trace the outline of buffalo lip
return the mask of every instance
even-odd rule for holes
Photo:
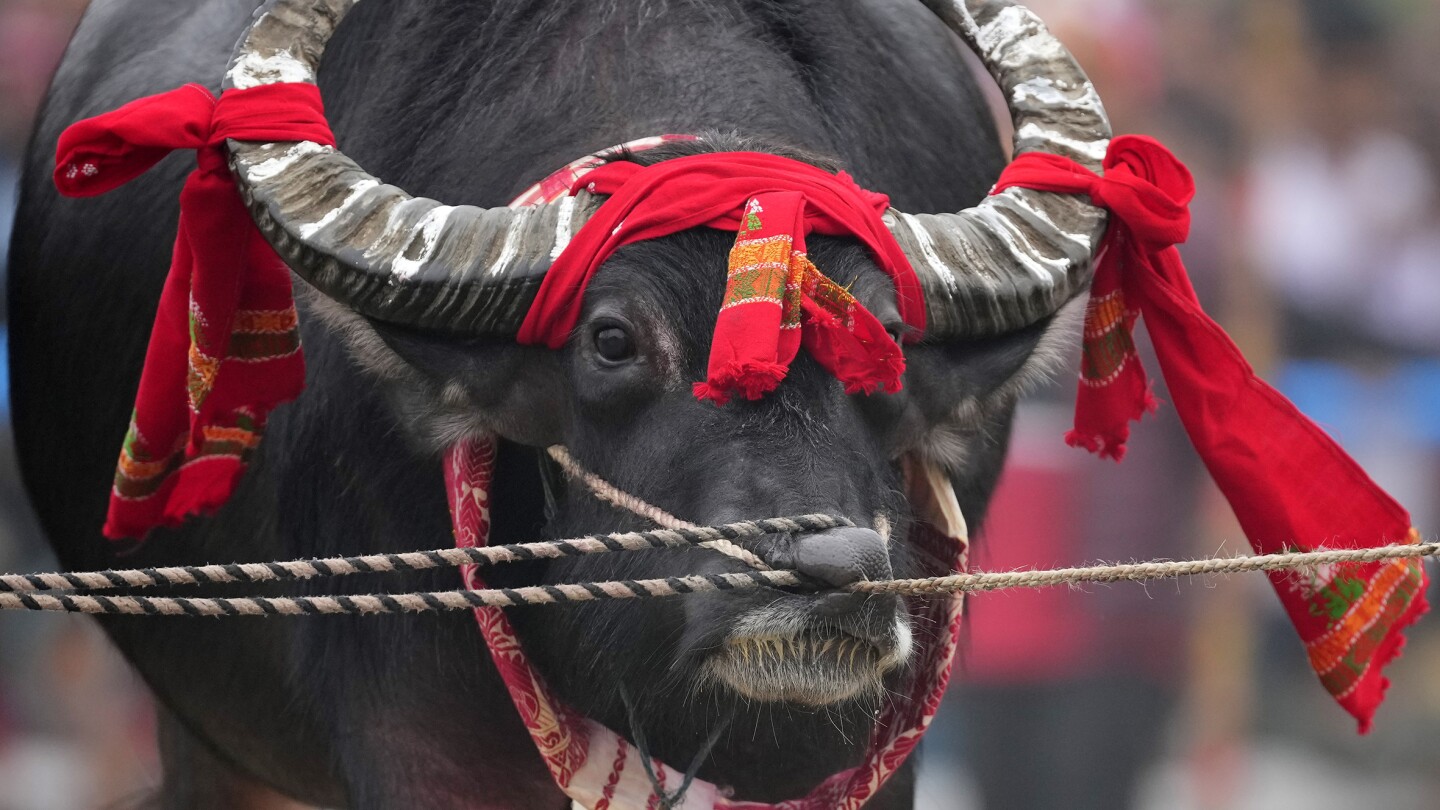
[[[729,637],[707,658],[706,667],[710,678],[731,688],[747,698],[764,701],[780,701],[820,707],[879,692],[883,676],[904,662],[909,651],[908,626],[897,622],[897,638],[879,642],[829,628],[825,632],[812,628],[789,634],[748,634]]]

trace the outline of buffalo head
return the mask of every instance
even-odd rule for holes
[[[854,395],[802,352],[777,390],[762,399],[718,405],[695,400],[690,385],[702,378],[724,286],[730,234],[698,229],[625,246],[607,260],[585,290],[580,321],[559,348],[519,346],[512,339],[550,263],[603,200],[587,193],[519,210],[442,205],[381,183],[336,150],[311,144],[231,143],[233,168],[262,232],[313,289],[308,308],[346,338],[356,359],[383,382],[399,423],[427,453],[479,434],[498,435],[516,455],[559,443],[611,483],[702,525],[803,513],[841,514],[856,525],[820,535],[767,537],[750,547],[774,568],[793,568],[831,585],[934,572],[912,541],[916,489],[941,490],[971,522],[979,519],[1000,467],[1015,397],[1073,337],[1064,327],[1089,281],[1092,250],[1104,225],[1104,213],[1075,198],[1011,188],[966,212],[918,216],[891,211],[885,221],[919,275],[928,322],[924,336],[910,333],[899,316],[894,284],[854,239],[814,236],[809,255],[829,277],[849,288],[903,346],[908,369],[900,392]],[[602,718],[621,717],[623,692],[593,689],[596,683],[633,684],[656,712],[710,695],[816,707],[879,695],[908,659],[914,634],[905,606],[897,597],[757,591],[671,600],[514,611],[530,650],[569,699]],[[980,53],[1010,98],[1020,151],[1059,152],[1097,168],[1110,132],[1093,90],[1064,49],[1016,5],[976,0],[932,5]],[[312,81],[326,39],[352,0],[327,0],[333,14],[299,13],[274,0],[243,41],[226,84],[242,88],[274,81]],[[689,550],[565,559],[515,575],[557,582],[640,578],[738,570],[739,562],[712,552]],[[559,536],[643,527],[643,520],[601,503],[540,460],[545,532]],[[837,171],[834,158],[735,135],[711,134],[620,158],[649,164],[701,151],[765,151]]]

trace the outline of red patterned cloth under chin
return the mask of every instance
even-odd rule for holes
[[[571,193],[583,188],[610,197],[566,247],[549,271],[517,337],[521,343],[563,347],[579,317],[585,287],[603,262],[622,245],[702,227],[737,231],[737,240],[730,254],[727,288],[714,335],[706,380],[694,386],[697,397],[723,403],[735,392],[754,400],[777,387],[802,346],[853,393],[900,390],[904,354],[882,324],[841,286],[821,274],[805,255],[805,236],[812,232],[858,238],[894,282],[899,310],[910,340],[918,339],[925,327],[924,301],[913,269],[881,218],[889,198],[860,188],[846,173],[833,174],[798,161],[761,153],[737,152],[684,156],[646,167],[620,160],[572,177]]]
[[[493,660],[530,735],[557,786],[583,810],[651,810],[662,805],[634,744],[602,725],[575,712],[550,690],[543,677],[529,661],[512,625],[501,608],[475,608],[474,613]],[[913,601],[911,616],[917,645],[910,688],[902,695],[891,695],[876,718],[865,757],[859,765],[832,775],[804,797],[774,804],[744,801],[728,796],[726,789],[700,779],[693,781],[675,810],[860,810],[906,761],[934,718],[948,683],[961,625],[962,598],[950,595]],[[496,447],[493,437],[457,442],[445,457],[445,481],[457,547],[487,545],[490,526],[490,488],[493,481]],[[929,572],[938,576],[965,569],[965,545],[956,538],[947,538],[921,524],[912,540],[930,551],[929,556],[945,568]],[[685,779],[681,772],[652,757],[651,765],[659,787],[672,794]],[[462,574],[466,587],[477,590],[486,587],[475,566],[463,566]]]
[[[1064,157],[1031,153],[1008,166],[994,194],[1013,186],[1086,196],[1112,213],[1112,224],[1101,250],[1086,320],[1081,382],[1070,443],[1118,460],[1123,456],[1130,423],[1156,406],[1131,335],[1142,315],[1181,422],[1257,553],[1372,547],[1419,540],[1406,510],[1375,484],[1331,438],[1255,374],[1228,336],[1201,308],[1175,245],[1186,240],[1194,183],[1186,167],[1154,139],[1128,136],[1115,139],[1108,150],[1103,178]],[[1419,559],[1347,564],[1268,574],[1326,690],[1368,730],[1389,683],[1381,669],[1401,652],[1404,628],[1426,611],[1426,575]]]
[[[179,230],[153,329],[131,421],[118,464],[104,532],[111,539],[142,537],[156,526],[177,524],[190,515],[210,513],[229,499],[262,432],[271,409],[298,396],[305,380],[289,269],[259,233],[241,199],[227,165],[225,138],[252,141],[308,141],[334,146],[317,87],[306,84],[278,84],[225,92],[218,100],[204,87],[194,84],[132,102],[112,112],[71,125],[59,138],[54,183],[63,194],[77,198],[105,193],[139,176],[175,149],[195,149],[199,166],[187,179],[181,194]]]

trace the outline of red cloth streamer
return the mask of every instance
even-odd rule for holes
[[[1103,178],[1067,158],[1044,154],[1023,154],[1007,169],[993,193],[1012,187],[1085,195],[1113,216],[1101,251],[1085,325],[1084,353],[1075,424],[1066,441],[1118,461],[1123,455],[1130,423],[1155,406],[1130,333],[1142,314],[1177,412],[1193,444],[1231,506],[1256,553],[1373,547],[1396,542],[1419,542],[1406,511],[1374,483],[1335,442],[1255,374],[1228,336],[1201,308],[1175,245],[1187,239],[1194,182],[1187,168],[1155,139],[1128,135],[1111,142]],[[1381,670],[1403,647],[1402,630],[1426,611],[1424,567],[1417,559],[1367,564],[1348,564],[1269,574],[1324,686],[1367,732],[1388,684]]]
[[[304,376],[289,270],[259,233],[242,201],[228,167],[225,140],[334,143],[316,86],[285,82],[223,93],[218,100],[204,87],[194,84],[135,101],[114,111],[73,124],[59,138],[54,182],[63,195],[77,197],[99,195],[135,179],[175,149],[196,149],[198,168],[189,175],[182,191],[179,228],[170,269],[157,312],[132,419],[119,460],[104,533],[109,538],[142,537],[158,525],[176,525],[189,515],[211,513],[228,499],[262,433],[269,410],[301,393]]]
[[[903,355],[875,317],[838,285],[821,275],[804,255],[807,232],[857,237],[895,284],[901,317],[912,330],[907,339],[917,340],[925,327],[924,297],[911,265],[881,219],[889,198],[860,188],[846,173],[833,174],[802,162],[766,154],[739,152],[684,156],[645,167],[629,162],[614,162],[594,169],[574,186],[611,196],[576,235],[550,269],[517,337],[523,343],[563,347],[579,317],[583,290],[603,262],[621,246],[698,227],[737,231],[725,303],[718,319],[706,382],[696,384],[696,396],[723,402],[735,391],[754,400],[779,384],[801,345],[852,391],[898,390],[904,367]]]

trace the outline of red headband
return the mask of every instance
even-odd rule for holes
[[[518,336],[519,342],[559,348],[567,341],[580,315],[584,289],[600,265],[617,249],[629,243],[661,237],[697,227],[738,231],[737,243],[730,257],[729,285],[712,346],[708,380],[696,386],[697,396],[723,402],[735,390],[752,399],[776,387],[801,344],[852,391],[898,390],[904,357],[877,320],[843,289],[819,273],[804,255],[807,232],[856,237],[867,247],[877,263],[894,281],[901,316],[917,340],[925,325],[925,309],[918,278],[881,218],[889,198],[860,188],[846,173],[833,174],[803,162],[761,153],[737,152],[694,155],[667,160],[648,167],[621,161],[598,167],[575,182],[572,192],[582,187],[610,196],[572,240],[548,272]]]

